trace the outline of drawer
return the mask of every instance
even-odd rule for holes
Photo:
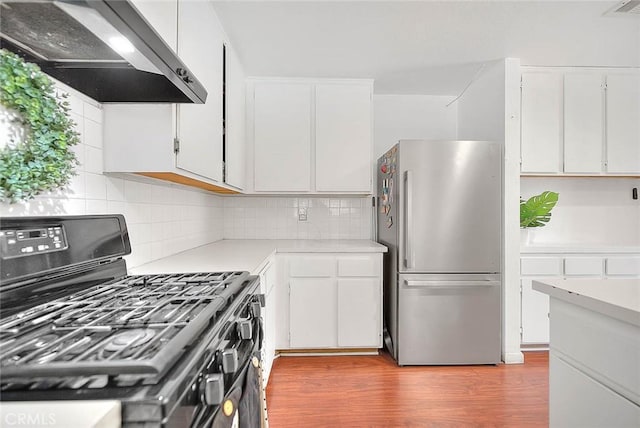
[[[603,257],[569,257],[564,259],[564,271],[565,275],[570,276],[574,275],[578,276],[582,275],[599,276],[603,274]]]
[[[569,363],[552,351],[549,358],[549,370],[550,374],[549,385],[550,393],[552,398],[549,404],[550,416],[549,427],[554,428],[579,427],[637,427],[640,420],[640,407],[631,402]]]
[[[633,276],[640,275],[640,257],[609,257],[606,262],[606,271],[607,275],[631,275]]]
[[[562,272],[562,266],[561,259],[557,257],[523,257],[521,260],[521,275],[560,275]]]
[[[560,353],[576,362],[573,364],[583,368],[584,372],[597,379],[606,386],[640,406],[640,364],[640,354],[639,327],[555,298],[550,298],[550,318],[551,322],[550,337],[551,352]]]
[[[381,267],[380,258],[372,255],[367,255],[363,256],[347,256],[338,258],[338,276],[343,277],[376,277],[381,276]]]
[[[335,257],[297,257],[289,259],[289,277],[330,277],[335,275]]]

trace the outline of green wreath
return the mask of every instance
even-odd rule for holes
[[[79,142],[78,133],[73,129],[74,123],[68,116],[69,106],[67,101],[56,96],[53,84],[49,77],[41,71],[37,65],[25,62],[21,57],[0,48],[0,104],[10,112],[17,112],[17,118],[12,120],[26,130],[23,137],[10,136],[7,141],[0,141],[0,201],[13,203],[17,201],[30,199],[43,192],[64,188],[75,173],[75,167],[78,162],[71,147]]]

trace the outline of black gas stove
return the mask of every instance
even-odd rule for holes
[[[261,310],[263,299],[258,290],[259,280],[245,272],[218,272],[128,276],[122,256],[131,252],[124,216],[100,216],[2,218],[0,230],[1,270],[0,287],[0,401],[115,399],[121,401],[123,427],[183,427],[232,426],[257,427],[261,426],[258,365],[262,339]]]

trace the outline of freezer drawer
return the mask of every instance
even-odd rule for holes
[[[501,320],[501,286],[500,275],[399,275],[398,323],[397,360],[399,365],[494,364],[500,362]]]

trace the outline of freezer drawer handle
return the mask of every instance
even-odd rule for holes
[[[404,262],[406,268],[413,268],[414,266],[412,243],[411,244],[413,220],[412,215],[413,206],[412,195],[412,171],[407,170],[404,177],[405,181],[405,228],[404,245],[405,253]]]
[[[492,287],[501,284],[497,281],[487,280],[459,281],[453,281],[449,280],[445,281],[437,280],[405,280],[405,284],[410,287],[418,287],[441,288],[463,288],[486,287]]]

